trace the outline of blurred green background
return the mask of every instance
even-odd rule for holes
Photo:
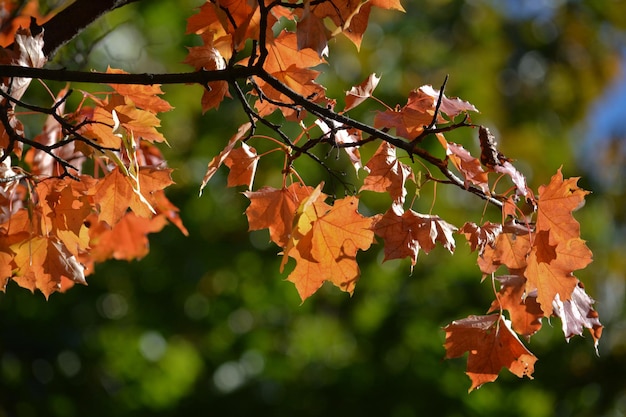
[[[280,261],[265,232],[248,233],[244,215],[248,200],[235,189],[225,189],[227,171],[220,171],[198,198],[198,188],[207,164],[246,118],[234,100],[224,102],[219,110],[200,115],[201,89],[193,86],[164,86],[174,111],[163,115],[163,132],[172,148],[163,148],[178,184],[169,188],[169,197],[178,207],[191,236],[186,238],[173,226],[151,237],[151,253],[140,262],[99,264],[87,287],[76,287],[47,301],[12,284],[0,296],[0,416],[130,416],[231,415],[313,416],[356,415],[401,417],[420,416],[626,416],[626,315],[624,310],[625,232],[624,198],[626,93],[626,21],[626,1],[403,0],[407,13],[376,12],[359,54],[344,39],[332,43],[328,65],[321,76],[330,97],[338,97],[373,71],[382,76],[376,95],[390,105],[405,104],[408,91],[427,83],[439,88],[446,74],[450,75],[446,93],[470,101],[481,111],[472,121],[489,126],[507,157],[514,158],[535,190],[563,165],[564,176],[583,176],[579,184],[593,192],[578,215],[584,237],[595,254],[594,263],[578,274],[597,303],[605,329],[596,358],[590,336],[565,342],[557,319],[548,324],[527,345],[538,357],[534,381],[521,380],[504,371],[497,381],[469,394],[464,359],[444,361],[442,325],[471,314],[484,314],[493,297],[489,282],[481,283],[475,258],[460,236],[453,256],[441,249],[420,258],[412,274],[408,260],[383,263],[380,245],[361,255],[362,277],[352,298],[329,286],[301,305],[295,289],[278,271]],[[107,15],[61,51],[50,66],[102,70],[108,65],[132,72],[188,71],[185,47],[199,44],[195,36],[184,36],[185,20],[201,0],[150,0],[128,6]],[[480,221],[484,203],[460,191],[439,186],[433,212],[460,226],[464,220]],[[331,192],[344,193],[318,166],[305,162],[300,170],[306,180],[327,180]],[[279,169],[266,164],[254,187],[279,184]],[[448,137],[476,152],[475,131],[454,132]],[[413,208],[427,213],[432,203],[432,186],[426,185]],[[382,211],[389,200],[369,193],[363,203]],[[373,103],[353,115],[369,122],[378,107]],[[35,88],[24,98],[37,103],[43,90]]]

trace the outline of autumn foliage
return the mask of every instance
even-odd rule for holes
[[[532,377],[536,357],[522,344],[540,329],[545,318],[559,317],[566,339],[589,330],[596,348],[603,330],[592,302],[574,273],[590,264],[593,255],[580,236],[580,226],[571,213],[583,205],[586,192],[578,187],[576,178],[564,179],[560,170],[536,192],[527,185],[524,175],[498,150],[496,139],[485,126],[471,122],[477,109],[467,101],[445,96],[445,81],[439,89],[426,85],[409,92],[406,104],[383,105],[369,125],[350,117],[350,111],[371,99],[381,78],[372,73],[360,84],[349,88],[341,105],[316,80],[329,54],[329,39],[345,35],[358,49],[372,8],[404,11],[399,0],[302,1],[264,2],[244,0],[208,1],[188,19],[187,32],[199,35],[202,45],[190,47],[185,61],[205,88],[201,99],[202,111],[218,111],[224,99],[237,99],[247,120],[209,163],[200,191],[224,164],[228,169],[227,186],[242,188],[250,202],[246,212],[250,230],[267,229],[282,258],[281,268],[304,302],[327,281],[352,295],[360,278],[359,252],[381,244],[385,260],[409,258],[412,269],[422,252],[426,255],[438,245],[453,254],[461,235],[477,255],[476,277],[493,283],[494,299],[486,314],[459,319],[446,326],[446,358],[468,355],[467,372],[473,389],[496,379],[502,367],[519,376]],[[43,68],[48,58],[44,52],[45,30],[31,24],[29,29],[15,27],[2,35],[6,48],[0,52],[1,99],[0,124],[0,277],[3,290],[10,280],[31,291],[40,290],[46,297],[85,281],[97,263],[110,259],[139,259],[148,253],[148,236],[171,222],[187,235],[176,208],[163,192],[173,181],[158,145],[167,141],[159,131],[159,114],[172,110],[159,86],[150,82],[159,77],[132,81],[122,69],[105,69],[111,80],[105,92],[72,91],[70,87],[51,93],[49,107],[37,107],[21,100],[33,78],[53,79],[44,69],[38,76],[7,75],[10,67]],[[435,214],[417,212],[408,196],[407,185],[420,188],[427,182],[458,188],[458,192],[471,193],[501,213],[501,222],[471,222],[454,225]],[[363,182],[354,193],[338,199],[325,193],[324,184],[305,184],[298,172],[297,160],[309,157],[325,171],[324,155],[330,147],[342,151]],[[257,168],[267,154],[283,155],[281,184],[255,184]],[[387,194],[392,202],[384,212],[366,215],[359,203],[363,193]],[[38,136],[27,138],[21,120],[23,111],[47,114]],[[479,150],[447,140],[446,134],[457,129],[473,129],[481,145]],[[359,149],[373,142],[373,156],[362,160]],[[273,149],[259,155],[254,146],[259,142]],[[68,96],[81,96],[78,106],[68,107]],[[287,124],[298,126],[297,136],[284,133]],[[261,126],[272,135],[257,133]]]

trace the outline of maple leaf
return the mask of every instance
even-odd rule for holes
[[[365,166],[369,173],[359,191],[367,190],[384,193],[388,192],[392,199],[393,203],[400,206],[404,203],[407,192],[405,186],[406,179],[414,180],[413,172],[410,167],[399,161],[396,156],[396,147],[386,142],[383,142]]]
[[[487,245],[478,259],[478,264],[484,275],[490,274],[496,271],[500,265],[505,265],[511,270],[522,270],[526,268],[528,255],[531,250],[531,243],[528,234],[518,235],[514,233],[500,233],[497,237],[494,245]]]
[[[405,10],[402,6],[400,0],[370,0],[370,2],[373,6],[389,10],[398,10],[396,11],[404,12]]]
[[[503,309],[508,311],[510,315],[512,327],[517,333],[528,338],[540,330],[544,314],[536,298],[536,291],[530,294],[525,293],[525,287],[526,279],[520,274],[524,271],[511,271],[515,274],[498,276],[494,278],[500,282],[500,289],[497,295],[497,299],[493,301],[488,313]]]
[[[419,250],[421,249],[428,254],[435,246],[437,241],[452,253],[455,248],[453,233],[458,229],[437,216],[420,214],[411,210],[404,212],[397,206],[392,206],[384,215],[377,220],[373,227],[375,234],[385,240],[384,253],[384,260],[410,258],[413,267],[416,263]]]
[[[112,117],[115,125],[115,116],[119,120],[119,124],[131,135],[138,139],[140,138],[150,142],[167,142],[161,133],[155,129],[160,126],[160,120],[155,114],[149,111],[136,108],[134,104],[116,105],[112,110]],[[117,130],[114,127],[113,131]]]
[[[298,210],[298,214],[294,220],[296,224],[291,239],[284,252],[284,260],[288,256],[296,260],[296,266],[287,279],[294,283],[303,301],[315,292],[325,281],[329,281],[344,291],[352,293],[360,274],[356,258],[357,250],[367,250],[373,242],[374,234],[371,228],[373,220],[357,213],[358,199],[352,196],[336,200],[333,206],[318,204],[317,199],[325,197],[321,192],[315,192],[302,202]]]
[[[479,187],[484,193],[489,194],[488,173],[483,169],[479,160],[473,156],[462,146],[452,142],[448,142],[442,134],[435,135],[446,152],[446,154],[455,167],[465,178],[465,187],[467,188],[470,183]]]
[[[562,323],[562,328],[566,338],[568,340],[575,335],[582,335],[583,329],[588,328],[594,340],[594,345],[597,355],[598,351],[598,343],[601,336],[603,327],[598,318],[598,314],[592,307],[594,300],[586,294],[583,284],[579,281],[573,291],[569,300],[561,301],[557,294],[553,303],[554,310],[554,314],[560,318]]]
[[[188,19],[187,26],[187,33],[203,34],[209,32],[214,33],[216,37],[220,39],[223,46],[220,50],[226,59],[230,59],[233,50],[241,50],[244,42],[248,39],[259,39],[259,33],[260,15],[257,3],[244,0],[220,0],[219,3],[207,2],[199,8],[199,12]],[[268,22],[268,27],[272,26],[272,22]],[[224,53],[227,52],[228,56]]]
[[[172,183],[170,176],[170,170],[160,170],[148,168],[140,168],[138,175],[139,186],[117,167],[103,178],[93,187],[91,192],[94,197],[94,201],[99,208],[99,219],[113,226],[125,215],[126,211],[130,209],[140,217],[149,218],[156,212],[150,203],[151,194],[166,187]]]
[[[465,352],[469,352],[466,373],[471,379],[470,391],[478,388],[485,383],[495,381],[501,369],[506,368],[512,373],[520,378],[526,376],[532,379],[532,375],[537,358],[524,346],[513,331],[511,331],[509,322],[499,315],[486,315],[482,316],[473,316],[460,320],[455,320],[444,328],[446,335],[445,347],[447,359],[462,356]]]
[[[591,253],[582,240],[573,238],[555,245],[550,245],[548,232],[542,231],[535,234],[533,247],[528,258],[528,264],[524,274],[527,278],[526,291],[530,292],[537,289],[537,299],[547,317],[553,313],[553,302],[557,296],[563,301],[569,300],[578,282],[577,278],[572,275],[573,271],[586,267],[591,261]]]
[[[284,30],[275,38],[268,39],[267,47],[268,53],[264,66],[266,71],[297,93],[315,102],[323,100],[325,96],[324,88],[314,81],[320,73],[309,68],[326,62],[312,48],[298,49],[296,34]],[[289,98],[274,89],[261,79],[256,79],[256,84],[266,97],[277,102],[292,103]],[[278,107],[267,100],[258,101],[254,104],[262,117],[270,114]],[[287,119],[293,119],[299,116],[293,108],[280,108]]]
[[[61,282],[63,277],[77,283],[86,284],[83,267],[74,256],[70,254],[62,244],[53,238],[48,238],[35,236],[10,247],[15,253],[14,261],[16,265],[16,270],[13,279],[19,285],[32,291],[39,289],[47,299],[52,293],[61,290]]]
[[[230,153],[234,148],[237,142],[241,140],[251,127],[252,125],[249,121],[239,127],[237,133],[233,135],[223,150],[209,162],[208,167],[202,182],[199,193],[202,195],[202,192],[209,180],[210,180],[227,158]]]
[[[226,59],[218,49],[214,45],[214,32],[206,32],[202,34],[204,45],[195,47],[190,47],[188,55],[183,62],[193,66],[197,70],[206,70],[211,71],[218,70],[222,70],[226,68]],[[203,113],[213,108],[218,109],[220,104],[225,97],[230,97],[228,89],[228,83],[225,81],[212,81],[207,83],[201,101]]]
[[[429,85],[425,85],[417,89],[410,92],[407,103],[404,107],[377,113],[374,122],[374,126],[378,128],[395,128],[398,135],[410,140],[414,140],[424,129],[424,127],[430,125],[434,117],[436,104],[439,98],[439,92]],[[447,115],[452,118],[464,112],[471,111],[478,111],[474,106],[469,103],[456,98],[449,99],[444,95],[441,100],[440,112]],[[446,120],[439,115],[436,122],[442,122]]]
[[[539,231],[543,230],[549,231],[550,243],[554,244],[570,238],[576,238],[580,236],[580,226],[571,213],[584,205],[584,198],[589,192],[581,189],[576,185],[579,178],[575,177],[564,180],[560,168],[556,174],[552,177],[550,183],[539,187],[539,197],[537,201],[537,212],[536,229]]]
[[[127,260],[140,259],[147,255],[149,250],[148,234],[158,232],[164,227],[167,222],[166,217],[162,215],[149,219],[137,216],[132,212],[128,212],[112,227],[103,221],[92,224],[89,229],[90,243],[91,248],[88,255],[96,262],[101,262],[112,258],[120,260]]]
[[[6,287],[12,275],[12,263],[14,255],[5,251],[0,251],[0,291],[6,292]]]
[[[291,234],[292,226],[296,212],[301,202],[313,192],[313,187],[304,186],[298,183],[294,183],[288,187],[280,189],[276,189],[271,187],[264,187],[257,191],[248,191],[243,193],[251,202],[245,213],[248,219],[249,226],[249,230],[254,230],[269,229],[270,239],[280,247],[285,247]]]
[[[174,109],[167,101],[157,96],[164,94],[159,84],[150,85],[126,84],[109,84],[119,95],[124,97],[125,104],[133,105],[144,110],[154,113],[165,112]],[[128,74],[124,70],[108,67],[106,73],[121,74]]]
[[[92,122],[87,124],[80,129],[79,133],[83,136],[92,140],[102,147],[112,149],[120,149],[122,144],[122,135],[116,132],[114,128],[116,124],[112,113],[103,107],[107,104],[102,103],[94,108],[82,108],[79,115],[86,120],[91,120]],[[119,125],[119,119],[117,124]]]
[[[242,143],[240,148],[233,149],[228,155],[224,161],[230,170],[227,180],[227,185],[230,187],[240,185],[245,185],[250,191],[253,183],[259,158],[254,148],[249,146],[245,143]]]
[[[327,46],[330,33],[326,28],[322,19],[311,12],[310,1],[304,1],[304,10],[302,16],[297,23],[296,29],[297,41],[297,45],[298,49],[310,48],[316,51],[319,56],[327,55],[328,51]]]
[[[484,223],[481,227],[472,222],[466,222],[459,230],[459,232],[464,234],[470,246],[472,251],[478,249],[479,255],[482,255],[486,246],[493,246],[497,237],[502,231],[502,225],[489,222]]]
[[[34,209],[33,215],[40,214],[41,232],[44,236],[56,235],[71,254],[78,256],[80,251],[86,250],[88,245],[87,230],[84,224],[85,220],[94,210],[88,190],[94,185],[95,181],[90,177],[81,175],[81,181],[74,181],[54,178],[40,182],[34,187],[34,192],[37,196],[38,203]]]
[[[382,77],[377,77],[375,73],[373,73],[365,80],[361,84],[354,86],[346,93],[345,106],[343,111],[346,112],[354,108],[363,102],[368,98],[371,97],[374,90],[377,86],[381,78]]]

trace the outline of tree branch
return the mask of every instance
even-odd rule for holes
[[[102,15],[117,8],[121,7],[140,0],[76,0],[41,26],[44,31],[44,43],[43,52],[48,58],[55,54],[57,49],[74,38],[78,34]]]

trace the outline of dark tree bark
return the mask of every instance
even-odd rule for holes
[[[44,29],[44,45],[43,52],[49,58],[55,53],[57,49],[72,39],[79,33],[101,16],[110,11],[140,0],[77,0],[39,27]]]

